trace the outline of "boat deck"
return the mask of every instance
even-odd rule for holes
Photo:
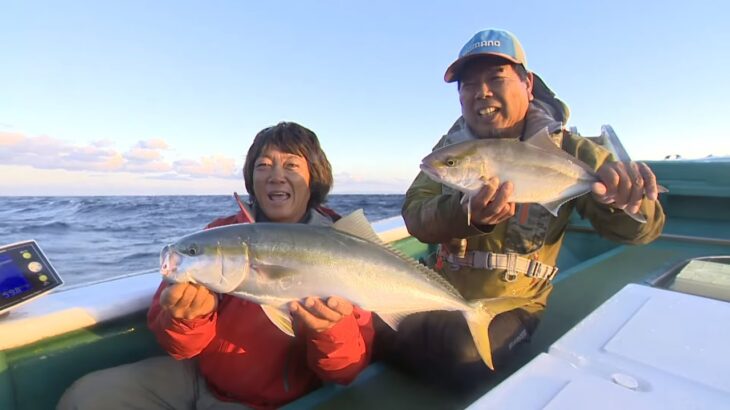
[[[691,243],[674,239],[661,239],[645,246],[618,246],[574,266],[558,275],[549,305],[539,326],[530,343],[523,346],[512,362],[477,390],[469,394],[444,390],[412,380],[405,375],[385,365],[377,364],[372,366],[349,387],[329,386],[285,407],[289,409],[305,408],[328,409],[412,408],[431,409],[463,409],[538,355],[547,351],[549,346],[628,283],[646,283],[690,258],[701,256],[730,254],[730,237],[725,244]],[[574,232],[570,242],[566,247],[586,245],[584,239]],[[730,232],[729,222],[723,231]]]
[[[374,363],[349,386],[328,385],[290,404],[286,408],[348,409],[393,408],[457,409],[466,407],[484,393],[541,353],[606,300],[629,283],[655,283],[662,274],[674,269],[688,259],[701,256],[730,255],[730,162],[690,164],[688,169],[671,162],[651,163],[662,183],[671,190],[661,198],[669,217],[662,238],[643,246],[623,246],[598,237],[584,221],[576,220],[566,237],[559,261],[561,270],[554,282],[555,288],[541,323],[531,342],[525,345],[510,364],[481,386],[479,390],[468,394],[445,391],[436,386],[430,386],[408,377],[383,364]],[[0,350],[0,409],[53,409],[59,397],[72,382],[88,372],[135,361],[163,353],[146,327],[144,306],[122,317],[16,347]],[[411,238],[398,241],[395,245],[414,257],[422,256],[429,248]]]

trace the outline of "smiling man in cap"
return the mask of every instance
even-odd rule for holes
[[[608,150],[564,129],[570,112],[538,76],[528,70],[526,55],[518,39],[507,30],[489,29],[476,33],[462,48],[457,59],[447,68],[444,78],[447,83],[456,82],[462,115],[433,149],[469,140],[495,138],[527,139],[546,127],[554,144],[596,170],[601,182],[594,185],[593,192],[565,203],[556,217],[540,206],[532,204],[517,205],[509,200],[515,186],[511,182],[490,178],[471,201],[463,204],[461,193],[432,180],[421,171],[408,190],[402,212],[408,231],[421,241],[439,245],[429,264],[447,279],[467,299],[497,298],[506,296],[489,327],[493,366],[497,371],[509,358],[520,343],[528,340],[535,329],[553,288],[551,282],[557,272],[556,261],[571,212],[575,209],[583,218],[587,218],[602,236],[625,243],[648,243],[659,235],[664,223],[664,215],[657,199],[657,187],[654,175],[645,163],[617,162]],[[419,375],[469,388],[489,376],[493,370],[487,367],[477,352],[464,319],[458,312],[429,312],[410,316],[402,323],[397,333],[379,332],[378,349],[381,355]],[[646,223],[637,222],[625,213],[624,209],[645,216]]]

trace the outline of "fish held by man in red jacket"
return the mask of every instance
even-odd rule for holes
[[[161,255],[161,272],[168,281],[197,283],[219,293],[226,293],[260,304],[269,318],[279,329],[290,335],[294,335],[288,303],[311,296],[327,297],[335,295],[351,301],[362,308],[376,313],[395,330],[403,318],[412,313],[435,310],[457,310],[463,312],[479,352],[487,365],[493,367],[488,334],[488,326],[494,316],[493,310],[503,303],[516,303],[510,298],[502,298],[467,301],[441,276],[381,241],[360,210],[339,220],[331,227],[296,224],[274,223],[236,224],[193,233],[164,248]]]

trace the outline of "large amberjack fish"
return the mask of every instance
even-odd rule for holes
[[[226,293],[260,304],[271,321],[286,334],[293,335],[291,319],[287,306],[289,302],[311,296],[321,297],[340,296],[365,309],[376,313],[395,330],[403,318],[412,313],[436,310],[462,311],[481,357],[493,369],[488,331],[488,327],[495,314],[526,304],[527,300],[520,298],[498,298],[467,301],[441,276],[381,241],[360,210],[341,219],[331,227],[301,224],[263,223],[228,225],[191,234],[164,248],[161,255],[161,272],[169,281],[198,283],[218,293]]]
[[[518,203],[538,203],[556,216],[560,207],[570,200],[590,192],[594,183],[600,181],[596,173],[586,164],[556,146],[549,137],[548,130],[544,128],[526,141],[511,139],[484,139],[465,141],[440,148],[423,158],[420,168],[427,175],[435,181],[464,193],[464,200],[469,200],[483,187],[485,179],[497,176],[501,182],[512,181],[514,188],[513,194],[508,201]],[[646,223],[646,218],[638,213],[634,214],[626,213],[639,222]]]

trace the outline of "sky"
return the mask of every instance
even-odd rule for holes
[[[460,115],[456,85],[443,83],[443,73],[472,34],[487,27],[505,28],[518,36],[528,56],[528,69],[539,74],[571,109],[570,123],[584,135],[600,135],[601,125],[611,124],[633,159],[650,160],[678,154],[689,159],[730,154],[730,134],[727,125],[730,85],[725,69],[730,64],[730,3],[719,1],[487,1],[242,1],[0,1],[0,195],[190,195],[246,192],[240,175],[245,153],[257,131],[281,121],[295,121],[315,131],[334,169],[334,193],[403,193],[417,173],[420,161]]]

